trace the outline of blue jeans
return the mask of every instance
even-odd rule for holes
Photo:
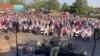
[[[50,52],[50,56],[58,56],[59,48],[59,46],[55,47],[52,47]]]

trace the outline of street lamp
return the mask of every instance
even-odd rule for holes
[[[19,52],[18,47],[18,41],[17,37],[18,39],[17,35],[19,24],[17,21],[14,21],[13,24],[13,29],[15,34],[16,42],[16,56],[19,56],[18,50]]]
[[[17,51],[16,56],[19,56],[18,49],[18,41],[17,36],[17,32],[15,32],[16,42],[16,53]]]

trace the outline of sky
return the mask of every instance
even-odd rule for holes
[[[100,0],[87,0],[89,6],[98,7],[100,7]],[[70,5],[72,5],[73,2],[75,2],[75,0],[58,0],[61,4],[65,3],[65,2]]]

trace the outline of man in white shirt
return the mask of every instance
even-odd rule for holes
[[[80,39],[81,37],[81,31],[82,30],[78,29],[75,31],[75,35],[74,35],[76,39]]]

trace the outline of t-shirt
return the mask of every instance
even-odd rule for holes
[[[69,35],[73,35],[73,31],[70,29],[68,29],[67,34]]]
[[[80,30],[76,30],[78,31],[75,31],[75,36],[79,36],[80,34]]]
[[[52,47],[56,47],[60,45],[59,44],[60,38],[58,37],[53,37],[55,38],[51,38],[50,43]]]
[[[24,27],[24,29],[27,29],[28,28],[25,24]]]

